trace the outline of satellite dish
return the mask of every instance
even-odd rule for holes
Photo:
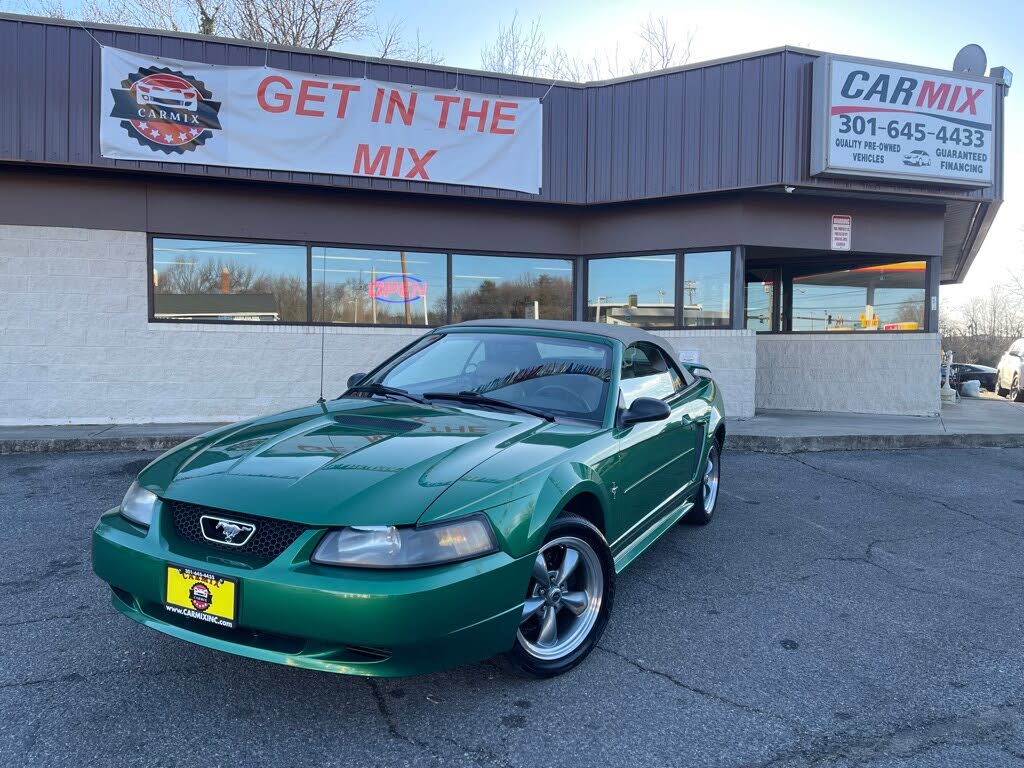
[[[954,72],[983,76],[987,68],[987,57],[985,52],[979,45],[971,43],[965,46],[959,51],[954,60],[953,69]]]

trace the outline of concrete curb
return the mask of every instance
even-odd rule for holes
[[[97,437],[36,439],[32,438],[6,439],[0,440],[0,455],[27,453],[105,452],[166,451],[191,438],[183,435],[167,435],[165,436],[131,436],[108,438]]]
[[[726,438],[727,449],[781,454],[803,452],[875,450],[905,450],[925,448],[968,448],[991,447],[1009,448],[1024,447],[1024,433],[991,434],[987,433],[948,433],[940,434],[848,435],[786,436],[731,434]],[[168,435],[103,437],[33,438],[0,439],[0,455],[29,453],[166,451],[189,439],[190,435]]]
[[[1024,433],[948,433],[940,434],[843,435],[787,436],[727,434],[726,447],[730,449],[781,454],[803,452],[877,450],[905,450],[927,448],[973,448],[990,447],[1009,448],[1024,447]]]

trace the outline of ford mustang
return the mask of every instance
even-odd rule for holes
[[[93,533],[93,568],[111,588],[114,608],[141,624],[195,644],[266,661],[349,674],[388,676],[419,674],[498,655],[514,671],[545,678],[574,668],[593,650],[610,619],[616,576],[678,521],[707,525],[716,511],[725,428],[722,397],[707,368],[680,365],[666,340],[629,326],[553,321],[471,321],[432,330],[367,374],[356,374],[338,399],[213,430],[165,453],[142,470],[119,506],[102,515]]]

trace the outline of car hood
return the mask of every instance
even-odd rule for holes
[[[140,483],[161,497],[236,512],[277,518],[313,526],[413,524],[439,495],[476,466],[523,439],[547,428],[549,424],[533,417],[462,408],[362,399],[345,399],[230,427],[196,438],[162,457],[139,476]]]

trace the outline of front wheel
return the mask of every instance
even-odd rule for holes
[[[586,519],[573,514],[565,514],[554,522],[534,562],[515,645],[505,656],[517,670],[536,677],[551,677],[565,673],[583,661],[597,644],[608,622],[614,593],[614,565],[608,545],[600,531]]]
[[[698,491],[694,506],[684,517],[685,522],[695,525],[707,525],[713,518],[719,493],[721,458],[721,446],[716,439],[709,451],[700,481],[700,487]]]

